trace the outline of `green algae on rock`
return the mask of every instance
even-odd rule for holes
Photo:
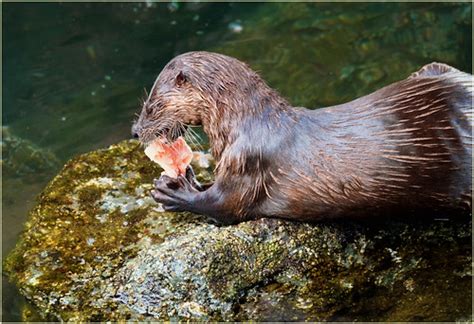
[[[208,223],[204,218],[188,213],[166,213],[148,195],[153,180],[162,170],[144,156],[142,147],[135,141],[125,141],[108,148],[82,155],[68,162],[40,195],[37,206],[32,210],[22,238],[4,265],[11,278],[44,318],[75,321],[124,320],[374,320],[461,320],[470,318],[471,244],[470,220],[442,222],[386,222],[382,224],[346,222],[313,225],[273,219],[263,219],[221,228]],[[210,169],[200,169],[196,160],[194,164],[198,177],[210,179]]]

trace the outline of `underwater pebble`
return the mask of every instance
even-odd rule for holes
[[[386,249],[390,254],[392,258],[392,262],[393,261],[396,263],[401,263],[402,259],[397,254],[398,252],[393,250],[390,248],[386,248]]]
[[[154,7],[154,1],[150,0],[145,0],[146,7],[149,8]]]
[[[404,284],[405,287],[408,291],[413,292],[415,289],[415,283],[413,279],[412,278],[408,278],[410,279],[405,280],[403,284]]]
[[[175,1],[170,2],[167,6],[167,8],[170,12],[174,12],[178,10],[179,8],[179,3]]]
[[[349,65],[342,68],[340,74],[340,79],[343,80],[351,76],[354,71],[355,71],[355,67],[353,65]]]
[[[364,83],[369,84],[379,81],[384,77],[385,77],[385,72],[382,70],[375,67],[370,67],[372,68],[363,68],[363,69],[358,75],[359,79],[363,81]]]
[[[229,23],[228,27],[230,31],[232,31],[234,33],[241,33],[243,31],[243,27],[240,21],[237,21]]]
[[[89,56],[92,60],[95,60],[96,59],[96,55],[94,46],[91,45],[86,47],[86,51]]]
[[[307,298],[308,299],[301,298],[303,297],[298,297],[297,299],[297,303],[295,306],[300,309],[309,309],[313,307],[313,303],[311,299]]]
[[[353,284],[354,283],[350,282],[344,280],[341,282],[341,286],[347,289],[351,289],[353,288]]]

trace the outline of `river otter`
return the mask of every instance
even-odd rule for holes
[[[390,214],[419,215],[426,211],[435,215],[460,212],[468,215],[471,209],[472,162],[473,81],[472,76],[440,63],[429,64],[406,79],[387,86],[373,93],[345,104],[314,110],[292,106],[264,82],[260,76],[244,63],[234,58],[219,54],[206,52],[190,52],[178,56],[168,63],[157,78],[132,131],[145,145],[160,135],[175,140],[184,125],[201,125],[209,138],[212,155],[216,158],[215,183],[205,190],[194,187],[186,177],[175,179],[164,176],[155,181],[154,199],[170,211],[187,211],[206,215],[220,223],[230,224],[261,217],[274,217],[308,221],[346,217],[357,218],[377,215],[382,217]]]

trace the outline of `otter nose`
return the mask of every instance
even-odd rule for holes
[[[139,137],[139,136],[136,125],[133,125],[131,129],[131,131],[133,138],[134,138],[138,139]]]

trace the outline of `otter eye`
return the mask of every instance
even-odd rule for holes
[[[151,106],[146,106],[145,110],[146,114],[150,115],[152,113],[153,109]]]
[[[175,81],[177,86],[182,86],[186,81],[187,83],[187,78],[185,74],[184,74],[181,70],[177,76],[176,75],[176,79]]]

